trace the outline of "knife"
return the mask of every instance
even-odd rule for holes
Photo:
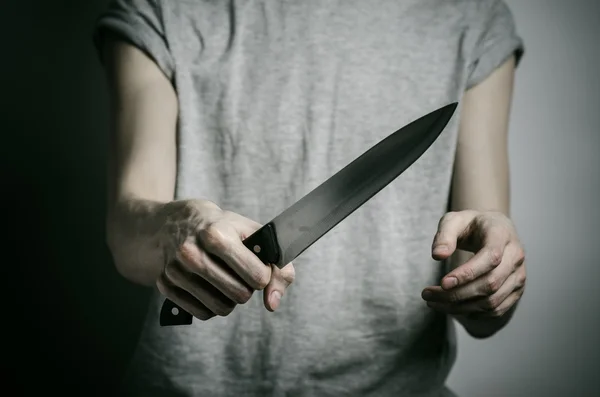
[[[455,102],[434,111],[412,122],[385,138],[280,214],[244,240],[243,244],[249,249],[265,264],[272,264],[280,268],[291,262],[330,230],[386,186],[413,164],[433,143],[445,128],[459,103]],[[168,299],[162,305],[159,322],[161,326],[192,325],[193,316]]]

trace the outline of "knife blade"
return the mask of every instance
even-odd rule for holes
[[[243,244],[255,254],[264,264],[272,264],[280,268],[291,262],[334,227],[376,194],[417,161],[435,141],[449,122],[458,104],[455,102],[434,111],[412,122],[393,133],[375,145],[244,240]],[[167,298],[162,307],[159,321],[161,326],[188,325],[192,323],[194,317]]]

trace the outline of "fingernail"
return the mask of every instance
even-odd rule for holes
[[[458,285],[458,281],[457,278],[453,277],[449,277],[444,280],[443,285],[442,285],[444,289],[450,289],[455,287]]]
[[[273,291],[270,295],[269,302],[272,309],[272,310],[276,310],[278,307],[282,296],[280,292],[278,291]]]
[[[431,299],[433,295],[431,291],[427,290],[425,290],[424,292],[423,290],[422,297],[423,299],[427,300]]]

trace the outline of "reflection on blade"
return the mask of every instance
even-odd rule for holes
[[[272,222],[281,249],[282,255],[277,266],[282,267],[290,262],[331,229],[381,190],[409,167],[426,151],[442,132],[454,113],[458,103],[453,103],[437,110],[415,121],[392,134],[370,149],[275,218]]]

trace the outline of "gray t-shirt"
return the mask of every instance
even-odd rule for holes
[[[384,137],[413,120],[462,97],[466,89],[480,82],[512,54],[523,52],[510,12],[501,0],[268,1],[117,0],[99,20],[94,41],[99,46],[105,29],[114,31],[152,57],[175,86],[180,102],[176,198],[206,198],[264,224]],[[444,267],[431,259],[430,247],[439,219],[447,209],[460,109],[435,144],[407,171],[295,260],[296,279],[275,314],[265,311],[260,292],[228,316],[181,327],[159,327],[158,316],[163,298],[155,292],[126,383],[129,396],[270,396],[285,397],[356,396],[423,396],[452,395],[443,385],[455,358],[452,322],[427,308],[420,296],[422,288],[439,283]]]

